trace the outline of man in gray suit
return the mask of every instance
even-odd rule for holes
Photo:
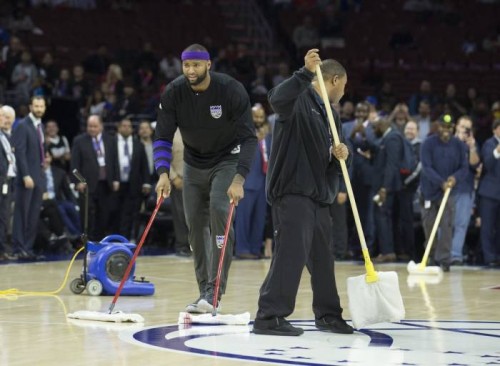
[[[15,183],[15,203],[12,242],[13,249],[20,259],[32,260],[36,259],[33,249],[39,219],[43,193],[45,189],[45,179],[42,167],[44,160],[44,135],[41,121],[46,109],[44,97],[36,96],[31,98],[29,115],[18,123],[12,134],[12,140],[15,152],[17,171],[17,175]]]

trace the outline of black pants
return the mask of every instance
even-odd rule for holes
[[[188,229],[185,216],[183,201],[183,190],[175,188],[172,184],[171,198],[172,210],[172,217],[174,229],[175,237],[175,251],[190,250],[188,239]]]
[[[342,311],[336,285],[334,271],[334,263],[331,250],[331,240],[332,228],[329,210],[329,206],[322,206],[306,197],[295,195],[287,195],[273,203],[272,209],[275,232],[275,248],[270,269],[260,291],[258,306],[257,318],[263,320],[278,317],[288,317],[294,310],[296,297],[304,265],[311,275],[311,283],[313,294],[313,311],[317,320],[326,316],[337,317],[341,315]]]
[[[106,235],[111,233],[111,217],[116,205],[116,192],[113,192],[106,181],[99,181],[95,191],[93,193],[89,193],[88,210],[88,235],[90,240],[99,242]],[[80,206],[84,211],[84,194],[80,194]],[[83,211],[81,216],[82,218],[82,227],[83,227],[85,212]]]
[[[336,199],[330,206],[330,212],[332,223],[332,251],[336,259],[343,259],[347,256],[348,242],[347,214],[347,203],[339,204]]]
[[[120,182],[120,187],[117,193],[115,193],[115,210],[111,218],[112,222],[113,232],[121,235],[129,239],[133,238],[133,234],[132,232],[134,224],[137,220],[141,202],[140,192],[135,192],[131,189],[131,185],[127,182]]]
[[[12,213],[11,207],[12,203],[13,191],[13,180],[11,178],[3,180],[0,186],[1,191],[0,192],[0,253],[7,251],[7,241],[8,237],[9,225]],[[3,184],[7,184],[7,189],[5,195],[2,188]]]

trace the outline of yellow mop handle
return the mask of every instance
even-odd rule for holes
[[[378,281],[378,275],[373,266],[366,243],[360,219],[351,184],[346,164],[344,160],[339,160],[348,195],[350,201],[357,230],[360,241],[367,274],[366,277],[366,282],[370,283]],[[335,145],[341,144],[334,120],[333,114],[321,71],[320,65],[316,65],[316,73],[320,87],[323,101],[325,105],[330,126],[333,136]]]
[[[426,265],[433,243],[436,234],[443,214],[445,208],[447,203],[447,201],[451,191],[451,187],[447,187],[445,191],[444,196],[441,202],[436,219],[433,226],[422,260],[418,267],[422,270],[425,269]]]

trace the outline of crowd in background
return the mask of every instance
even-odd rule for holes
[[[40,225],[37,231],[39,254],[55,247],[69,252],[82,229],[82,188],[70,173],[73,168],[83,169],[73,151],[78,144],[77,134],[93,137],[109,134],[111,149],[116,150],[113,156],[106,154],[106,158],[113,159],[116,170],[97,182],[110,181],[107,185],[96,184],[91,208],[105,216],[89,226],[92,238],[98,240],[107,233],[119,233],[135,240],[140,223],[139,210],[144,210],[154,181],[151,141],[159,97],[167,83],[182,74],[180,56],[169,50],[156,50],[148,40],[126,64],[113,57],[113,49],[101,45],[80,62],[62,66],[55,52],[36,54],[23,41],[24,31],[4,28],[1,35],[0,79],[2,87],[0,121],[3,136],[10,138],[19,121],[29,116],[34,96],[42,97],[47,103],[47,113],[43,119],[45,148],[48,154],[43,160],[45,170],[50,166],[65,172],[65,195],[57,199],[58,189],[47,187],[40,211]],[[384,187],[390,192],[380,206],[373,198],[383,193],[375,185],[377,174],[381,174],[379,149],[384,133],[397,132],[412,143],[417,161],[421,161],[420,147],[432,136],[439,136],[442,130],[454,125],[451,139],[459,141],[470,166],[465,174],[472,183],[462,187],[458,184],[453,186],[450,202],[454,202],[454,208],[447,211],[451,233],[440,240],[449,240],[450,256],[449,264],[472,263],[498,265],[497,255],[489,253],[484,258],[479,227],[484,220],[480,213],[482,193],[477,191],[485,177],[492,172],[487,169],[489,141],[499,137],[497,120],[500,120],[500,103],[481,93],[481,86],[472,84],[467,90],[457,90],[452,79],[444,90],[433,90],[431,80],[422,80],[419,88],[407,100],[394,93],[390,82],[383,82],[376,92],[362,96],[351,90],[335,108],[339,111],[355,161],[351,173],[364,229],[371,252],[379,262],[419,259],[429,228],[421,225],[425,218],[427,200],[436,203],[434,198],[424,200],[420,182],[427,171],[423,162],[405,175],[395,172],[401,181],[392,188]],[[230,74],[242,82],[256,107],[253,112],[256,130],[272,149],[270,138],[275,117],[266,102],[269,90],[290,76],[295,64],[295,54],[272,65],[262,63],[245,43],[216,44],[208,35],[199,42],[209,49],[212,59],[212,70]],[[359,258],[359,247],[345,193],[341,192],[331,211],[336,225],[347,229],[337,231],[332,245],[338,259]],[[269,228],[264,219],[257,229],[263,233],[253,249],[236,250],[236,254],[244,258],[270,257],[271,253]],[[141,151],[138,166],[123,176],[124,163],[123,140],[135,144],[133,152]],[[310,27],[306,16],[303,25],[297,27],[292,40],[298,50],[310,45],[304,41],[310,33],[316,46],[320,39],[306,29]],[[76,106],[69,120],[54,119],[54,109],[61,101]],[[327,8],[333,19],[324,25],[327,32],[341,32],[342,24],[335,16],[335,8]],[[2,259],[17,259],[7,235],[2,244]],[[499,229],[493,229],[493,243],[500,247]],[[12,215],[4,219],[6,232],[11,233]],[[259,217],[265,217],[268,208],[260,204]],[[13,178],[12,171],[4,170],[1,179]],[[126,200],[128,189],[134,189],[133,202]],[[493,228],[499,227],[498,211],[493,221]],[[470,163],[471,152],[476,152],[478,161]],[[119,218],[132,209],[133,217]],[[494,203],[500,201],[500,197],[489,197]],[[180,253],[188,251],[182,243]],[[56,205],[49,206],[49,200],[54,200]],[[464,193],[470,197],[465,204]],[[267,236],[265,251],[262,243]],[[266,133],[260,131],[265,123]]]

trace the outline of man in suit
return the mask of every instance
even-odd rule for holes
[[[495,120],[492,125],[493,131],[493,137],[485,141],[481,153],[483,164],[483,175],[479,185],[478,192],[480,199],[481,234],[481,244],[483,252],[485,264],[492,267],[500,267],[500,120]]]
[[[6,113],[4,108],[8,106],[3,106],[0,110],[0,261],[14,259],[7,252],[7,240],[9,223],[11,216],[11,209],[13,186],[13,182],[16,175],[16,162],[14,153],[10,141],[10,139],[4,131],[4,125],[7,119]]]
[[[374,262],[391,262],[396,260],[393,237],[393,211],[395,199],[395,195],[402,189],[402,183],[400,175],[400,163],[403,152],[403,144],[402,137],[398,131],[391,127],[391,122],[387,119],[381,119],[373,123],[374,133],[376,137],[380,139],[380,143],[376,150],[373,163],[374,172],[373,181],[373,185],[378,197],[376,201],[375,214],[376,229],[380,255],[374,258]]]
[[[141,204],[141,196],[150,194],[151,187],[150,177],[147,158],[144,146],[139,140],[132,137],[133,129],[131,119],[122,119],[118,125],[118,132],[116,138],[116,144],[120,175],[120,186],[118,191],[117,204],[116,206],[117,210],[114,216],[114,231],[128,238],[132,238],[132,228]]]
[[[120,183],[119,167],[117,153],[116,140],[112,137],[103,132],[103,126],[101,118],[96,115],[90,115],[87,121],[87,131],[74,139],[71,161],[71,170],[77,169],[86,180],[87,184],[77,182],[77,191],[80,192],[80,207],[84,207],[84,193],[87,188],[89,199],[88,203],[89,237],[92,240],[100,240],[109,229],[111,221],[111,215],[115,203],[116,193],[119,189]]]
[[[18,123],[12,134],[12,140],[15,151],[17,170],[17,175],[15,183],[15,203],[12,240],[14,252],[22,259],[34,259],[33,246],[36,237],[43,192],[45,191],[45,179],[43,171],[44,153],[44,133],[41,119],[45,113],[46,105],[44,98],[39,96],[31,97],[30,114]]]

